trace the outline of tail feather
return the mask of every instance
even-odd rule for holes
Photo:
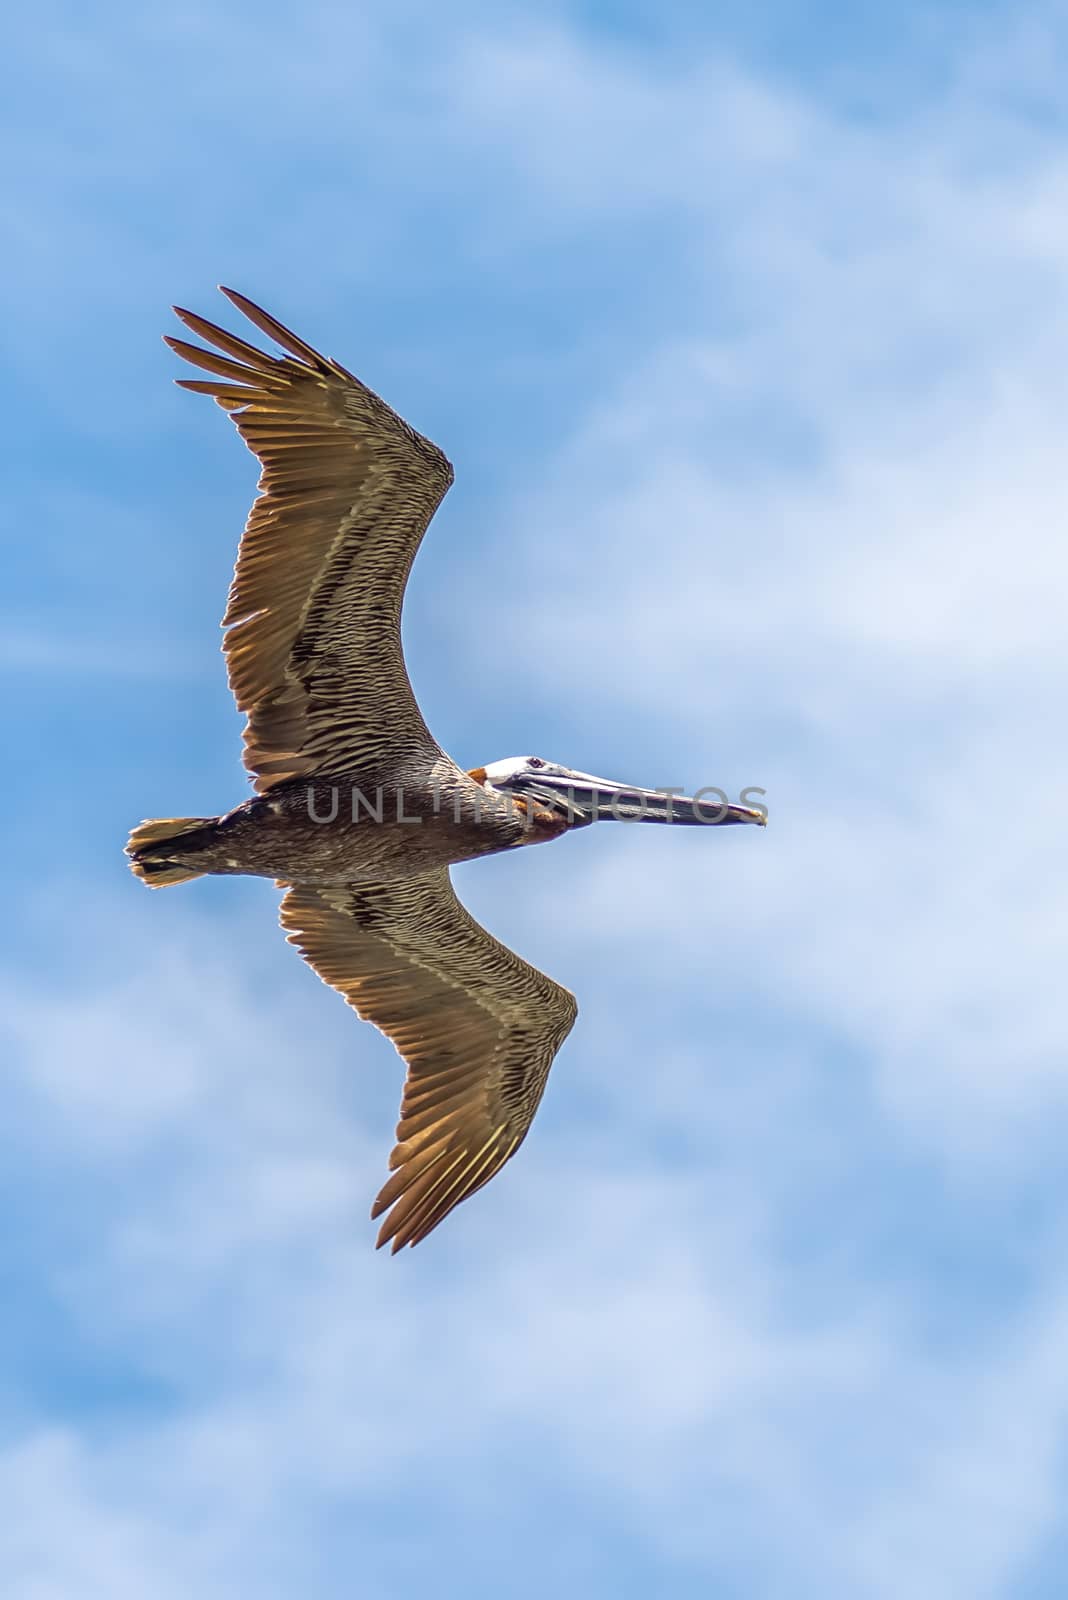
[[[172,858],[182,853],[182,841],[206,828],[214,828],[217,818],[170,818],[144,821],[132,831],[125,849],[131,860],[131,870],[151,887],[160,887],[190,880],[205,875],[200,871]]]

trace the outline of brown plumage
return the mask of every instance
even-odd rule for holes
[[[323,356],[240,294],[222,291],[285,355],[270,355],[186,310],[176,314],[210,349],[168,337],[171,349],[211,378],[180,381],[226,408],[263,470],[242,540],[223,624],[229,682],[246,719],[244,756],[257,796],[221,817],[144,822],[126,844],[133,871],[152,887],[174,884],[211,872],[273,876],[284,889],[281,924],[312,969],[391,1039],[408,1065],[390,1176],[371,1214],[386,1214],[377,1243],[414,1244],[500,1169],[527,1135],[553,1060],[576,1018],[575,997],[495,940],[462,909],[450,885],[449,864],[554,838],[595,819],[606,796],[654,821],[708,821],[694,801],[664,802],[654,791],[624,789],[529,756],[463,771],[436,745],[416,705],[403,660],[400,625],[404,588],[419,543],[454,474],[446,457],[341,365]],[[726,822],[763,820],[746,807],[730,807]]]
[[[393,1241],[393,1249],[417,1242],[453,1207],[491,1179],[522,1141],[539,1104],[552,1061],[575,1021],[575,997],[488,935],[458,902],[444,868],[387,887],[290,888],[282,901],[281,924],[306,961],[364,1017],[388,1035],[408,1064],[390,1178],[374,1203],[372,1218],[391,1208],[377,1242]]]
[[[371,761],[438,750],[419,712],[404,666],[399,624],[407,576],[426,527],[453,480],[453,469],[441,451],[402,421],[381,399],[337,363],[325,358],[240,294],[222,290],[251,321],[290,354],[274,358],[188,311],[174,308],[184,324],[232,360],[168,336],[166,342],[178,355],[218,377],[214,380],[178,380],[182,387],[212,396],[231,413],[239,432],[262,466],[259,493],[245,527],[223,624],[230,684],[240,709],[248,713],[245,760],[260,793],[287,779],[315,773],[360,770]]]
[[[229,299],[288,354],[274,358],[190,312],[175,308],[184,325],[224,355],[172,338],[165,340],[178,355],[216,377],[179,383],[219,401],[262,466],[259,491],[245,528],[223,624],[229,680],[239,708],[247,713],[244,760],[261,795],[321,773],[372,777],[415,769],[424,784],[431,768],[455,788],[467,778],[440,751],[423,721],[409,683],[401,650],[400,615],[407,576],[426,527],[454,477],[447,458],[343,367],[321,355],[243,296],[224,289]],[[574,997],[492,938],[459,905],[444,867],[396,882],[315,887],[298,882],[301,850],[330,838],[333,830],[307,829],[296,837],[261,870],[286,871],[281,923],[312,968],[392,1040],[409,1065],[390,1179],[374,1204],[373,1217],[391,1207],[377,1243],[414,1244],[502,1166],[526,1135],[554,1056],[576,1017]],[[232,868],[217,860],[217,818],[144,824],[130,836],[134,870],[150,884],[161,885]],[[477,850],[449,852],[454,860],[562,831],[545,813],[536,836],[515,803],[501,805],[500,832],[484,831]],[[185,865],[161,855],[160,850],[208,828],[215,838]],[[263,835],[254,803],[231,814]],[[235,859],[256,871],[255,850],[244,850]]]

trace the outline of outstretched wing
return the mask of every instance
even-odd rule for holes
[[[393,1174],[374,1201],[373,1219],[388,1210],[376,1244],[392,1241],[392,1251],[419,1242],[456,1206],[493,1177],[523,1141],[539,1104],[553,1059],[574,1023],[578,1008],[571,994],[489,935],[459,904],[446,869],[389,885],[322,887],[290,885],[279,916],[289,938],[320,977],[392,1040],[407,1064],[396,1144],[389,1159]]]
[[[405,583],[422,536],[454,476],[447,458],[342,366],[324,357],[243,296],[224,289],[231,302],[289,354],[272,357],[188,311],[175,308],[180,319],[215,351],[167,337],[168,346],[192,364],[215,375],[211,380],[180,380],[183,387],[211,395],[231,414],[240,434],[262,464],[259,492],[246,524],[223,625],[230,683],[240,709],[248,713],[244,758],[260,793],[290,778],[393,764],[412,753],[433,758],[439,753],[415,702],[402,655],[400,620]]]

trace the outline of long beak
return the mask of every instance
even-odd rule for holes
[[[722,791],[711,789],[690,797],[665,790],[644,789],[617,783],[587,774],[562,769],[556,773],[535,773],[523,774],[501,786],[537,800],[555,809],[567,811],[576,825],[605,820],[630,821],[683,825],[767,824],[765,811],[727,802]]]

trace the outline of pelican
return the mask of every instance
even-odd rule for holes
[[[574,995],[493,938],[464,909],[450,884],[449,865],[561,837],[598,820],[631,819],[662,824],[763,824],[765,810],[634,788],[527,755],[463,771],[437,744],[423,720],[406,672],[401,643],[401,603],[412,562],[429,523],[454,478],[449,460],[356,378],[236,291],[222,289],[232,304],[286,354],[271,355],[191,312],[174,307],[178,319],[211,349],[167,336],[171,350],[210,377],[177,381],[223,406],[262,468],[258,492],[245,526],[222,626],[230,687],[246,719],[243,754],[256,794],[223,816],[144,821],[125,847],[134,873],[152,888],[175,884],[210,873],[271,876],[283,890],[280,924],[308,965],[394,1043],[407,1067],[389,1177],[373,1204],[372,1219],[385,1214],[376,1245],[413,1246],[501,1169],[528,1133],[551,1067],[578,1014]]]

